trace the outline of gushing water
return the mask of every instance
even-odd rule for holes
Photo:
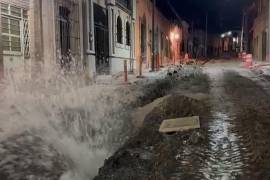
[[[135,97],[130,96],[126,99],[122,97],[123,89],[112,86],[93,85],[89,87],[85,87],[81,77],[76,75],[66,75],[57,71],[52,71],[49,76],[41,76],[33,80],[28,79],[23,75],[19,73],[15,74],[9,74],[8,78],[2,85],[0,107],[0,176],[10,179],[16,179],[22,176],[28,179],[49,179],[74,180],[84,180],[93,178],[97,173],[104,161],[114,150],[118,143],[122,143],[122,139],[118,136],[124,126],[118,111],[123,110],[125,105]],[[31,167],[35,164],[35,168]]]

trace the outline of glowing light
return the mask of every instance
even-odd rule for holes
[[[172,32],[170,34],[170,39],[173,40],[174,40],[175,36],[175,34],[176,33]]]
[[[226,34],[229,36],[233,35],[232,34],[232,32],[230,31]]]
[[[236,38],[233,38],[233,42],[237,42]]]
[[[180,39],[180,36],[177,32],[175,35],[175,39],[177,40]]]
[[[225,34],[221,34],[221,38],[224,38],[225,36]]]

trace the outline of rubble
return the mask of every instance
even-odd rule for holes
[[[251,69],[256,75],[261,76],[269,76],[270,78],[270,64],[268,63],[264,64],[257,64],[252,67],[251,68]]]
[[[178,65],[174,66],[174,65],[169,67],[168,70],[167,75],[173,79],[179,80],[181,79],[185,79],[191,77],[198,76],[202,75],[202,68],[198,65],[195,64],[191,65]]]

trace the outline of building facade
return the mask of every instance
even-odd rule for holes
[[[90,78],[104,74],[115,74],[124,72],[124,65],[126,63],[129,71],[143,69],[139,67],[151,68],[153,56],[155,68],[174,63],[180,59],[182,49],[188,50],[188,43],[186,38],[183,44],[186,46],[182,48],[183,30],[182,24],[168,17],[155,6],[155,27],[152,27],[153,17],[153,5],[151,0],[39,0],[0,0],[1,4],[0,37],[1,41],[0,46],[0,62],[4,72],[21,67],[33,74],[42,73],[49,74],[51,69],[61,69],[67,72],[81,70],[80,72],[87,73]]]
[[[92,77],[98,74],[115,74],[124,70],[124,61],[127,61],[128,67],[132,71],[134,60],[134,44],[135,9],[136,7],[135,0],[113,0],[109,1],[91,0],[63,0],[47,1],[33,0],[33,32],[37,33],[32,37],[36,48],[34,53],[36,58],[40,56],[46,68],[56,64],[62,68],[69,69],[73,67],[84,69]],[[42,39],[37,35],[42,34]]]
[[[67,70],[80,69],[88,73],[91,78],[98,74],[116,74],[124,70],[124,62],[126,61],[131,72],[134,68],[135,58],[135,51],[134,40],[135,36],[136,0],[45,0],[1,0],[1,21],[1,34],[0,59],[2,72],[7,72],[11,69],[18,69],[18,67],[30,67],[31,74],[44,71],[48,71],[53,68],[59,68]]]
[[[155,68],[159,68],[159,67],[174,63],[174,60],[178,60],[180,55],[181,46],[182,32],[181,28],[178,24],[171,21],[155,6],[154,14],[155,22],[155,26],[153,31],[153,5],[151,0],[137,0],[135,33],[136,34],[135,43],[135,53],[137,68],[138,70],[143,69],[147,69],[151,68],[152,64],[152,59],[154,55],[154,64]],[[154,38],[154,49],[153,47],[153,36]],[[155,51],[153,55],[153,50]]]
[[[253,39],[252,43],[253,55],[256,60],[260,60],[264,61],[268,59],[269,59],[269,34],[268,30],[269,26],[269,1],[267,0],[256,0],[255,3],[256,14],[255,17],[253,24],[253,29],[252,27],[253,33]]]

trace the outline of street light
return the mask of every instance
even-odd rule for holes
[[[170,35],[170,39],[171,41],[178,40],[180,39],[180,35],[177,33],[171,32]]]
[[[175,65],[176,55],[176,49],[177,49],[176,45],[176,41],[180,39],[180,36],[178,32],[171,31],[170,34],[170,39],[172,43],[173,57],[174,63]]]
[[[178,40],[180,39],[180,36],[177,32],[175,35],[175,39]]]

